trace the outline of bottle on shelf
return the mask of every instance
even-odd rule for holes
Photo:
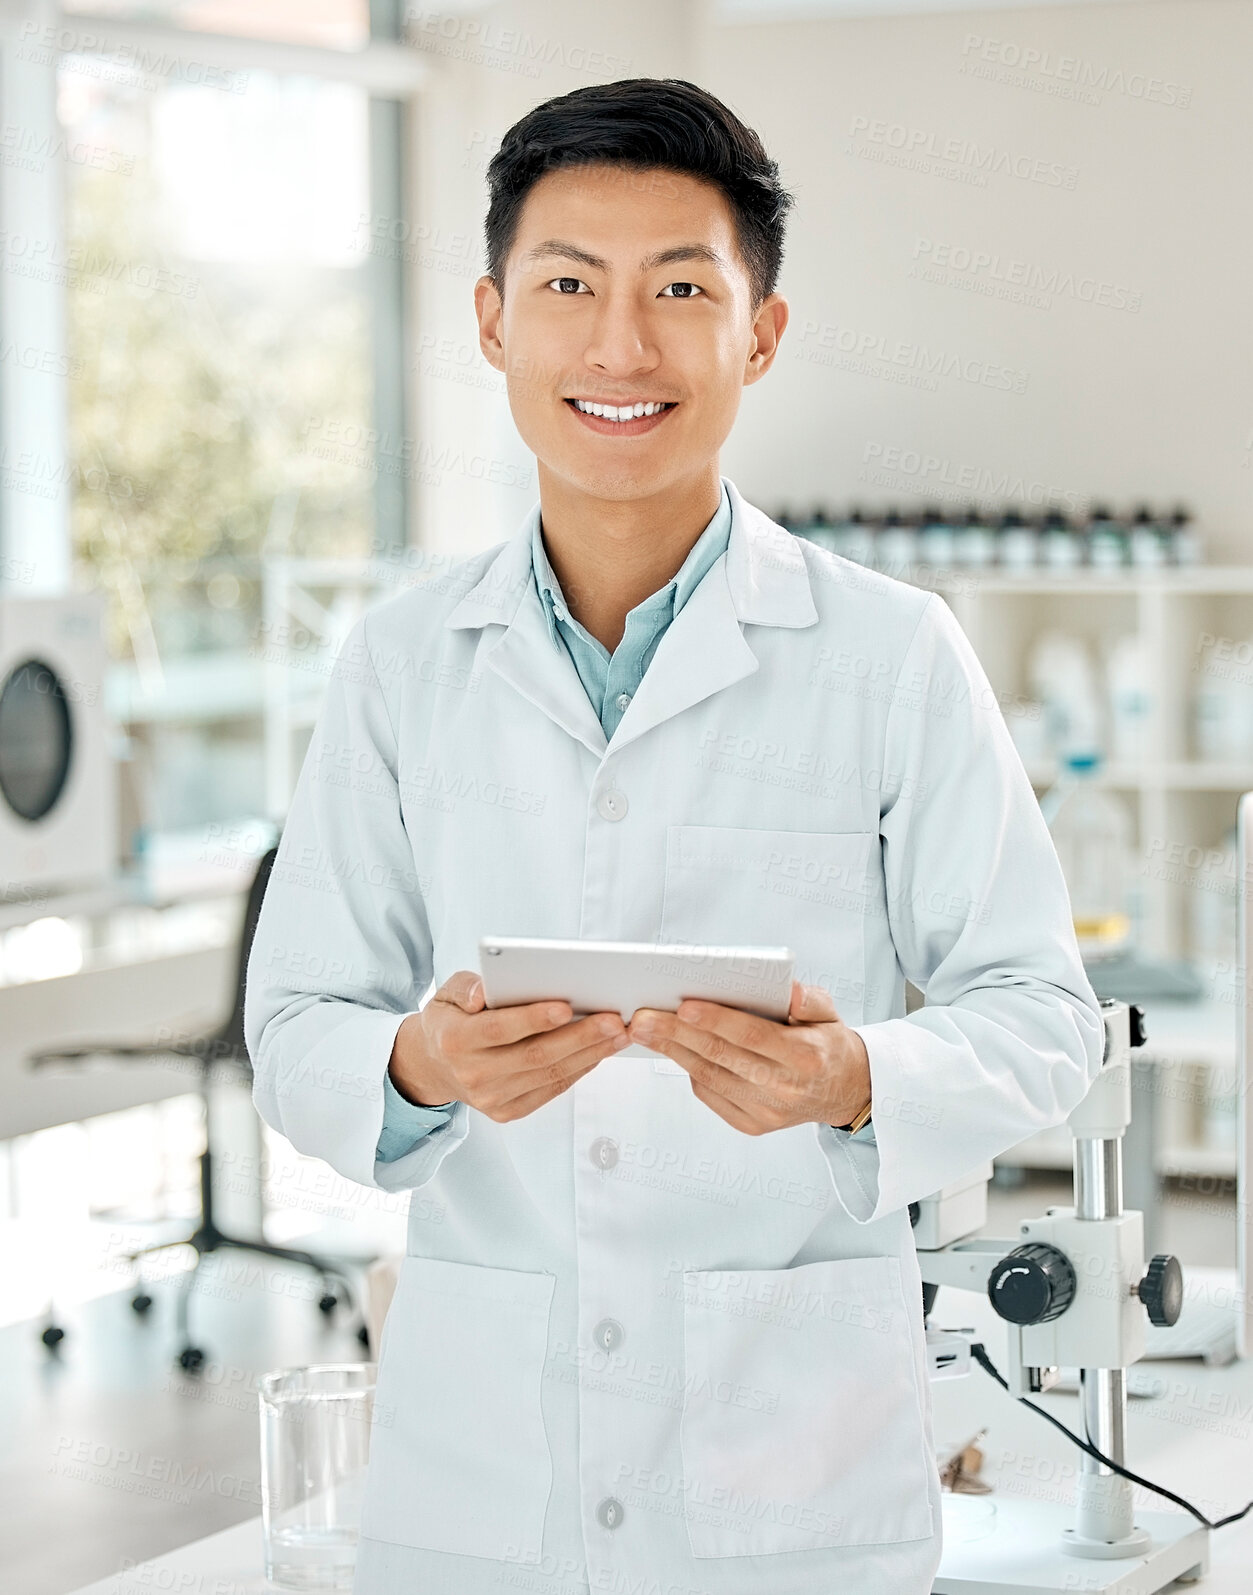
[[[997,550],[996,536],[992,528],[983,521],[977,506],[971,505],[966,511],[954,534],[954,560],[957,565],[968,568],[984,568],[994,563]]]
[[[1037,565],[1040,555],[1040,538],[1036,528],[1028,524],[1017,510],[1010,508],[1001,515],[997,537],[997,551],[999,563],[1008,569],[1031,569]]]
[[[1237,834],[1233,824],[1219,841],[1205,848],[1201,862],[1194,871],[1188,887],[1190,947],[1192,961],[1202,974],[1211,990],[1233,1001],[1238,953],[1238,893]]]
[[[921,528],[918,541],[920,558],[923,564],[933,569],[947,569],[953,566],[955,558],[955,529],[942,510],[933,506],[927,506],[921,513]]]
[[[1085,531],[1087,561],[1092,568],[1105,570],[1116,569],[1126,565],[1128,554],[1126,530],[1104,505],[1092,507]]]
[[[1191,526],[1192,516],[1186,508],[1179,506],[1171,514],[1169,520],[1169,537],[1171,558],[1177,566],[1195,566],[1202,562],[1203,552],[1199,533]]]
[[[835,552],[859,565],[870,566],[873,560],[875,540],[874,529],[859,507],[853,506],[845,517],[836,523],[833,548]]]
[[[1108,640],[1105,651],[1105,670],[1110,730],[1110,757],[1116,761],[1140,762],[1149,754],[1148,730],[1152,705],[1145,684],[1151,677],[1146,639],[1138,633],[1125,633]]]
[[[1067,757],[1059,782],[1040,799],[1069,891],[1072,917],[1080,952],[1085,958],[1105,956],[1126,947],[1132,939],[1132,918],[1128,908],[1134,861],[1131,837],[1131,821],[1126,806],[1117,795],[1094,784],[1102,762],[1097,754]]]
[[[885,514],[876,534],[874,556],[875,568],[898,579],[912,580],[919,555],[919,536],[917,526],[895,509]]]
[[[1047,628],[1036,637],[1028,656],[1028,683],[1034,699],[1044,705],[1044,715],[1050,753],[1060,761],[1101,757],[1104,747],[1101,702],[1091,652],[1083,639],[1067,632]]]
[[[1069,523],[1064,513],[1060,509],[1053,508],[1046,512],[1040,536],[1040,542],[1044,564],[1052,569],[1072,569],[1083,564],[1084,552],[1082,541],[1078,533]]]
[[[1253,756],[1253,637],[1237,643],[1229,638],[1210,638],[1202,647],[1192,696],[1193,738],[1196,758],[1233,763]]]
[[[816,505],[808,517],[803,528],[803,535],[819,546],[830,551],[834,543],[834,528],[823,505]]]
[[[1169,543],[1163,527],[1145,504],[1141,505],[1135,511],[1130,533],[1130,563],[1137,568],[1159,568],[1169,562]]]

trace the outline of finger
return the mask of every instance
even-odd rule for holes
[[[570,1022],[572,1010],[569,1003],[560,999],[487,1009],[483,1008],[469,1016],[465,1022],[473,1027],[467,1032],[468,1044],[475,1049],[508,1046],[535,1035],[558,1029]]]
[[[557,1082],[565,1080],[615,1053],[614,1037],[598,1034],[594,1026],[590,1030],[580,1025],[569,1025],[557,1036],[548,1036],[538,1043],[519,1043],[512,1052],[497,1052],[494,1056],[508,1066],[508,1079],[523,1088],[539,1086],[547,1081]],[[545,1050],[538,1064],[528,1060],[527,1048],[530,1044]],[[630,1040],[623,1031],[621,1037],[624,1043]],[[547,1050],[555,1046],[561,1050]]]
[[[681,1046],[722,1070],[739,1076],[750,1086],[774,1095],[793,1089],[804,1091],[810,1078],[816,1073],[820,1061],[813,1049],[813,1038],[805,1036],[804,1030],[788,1029],[771,1021],[758,1021],[767,1026],[773,1026],[787,1044],[773,1047],[771,1052],[754,1051],[727,1036],[723,1028],[715,1030],[676,1019],[669,1028],[670,1032],[645,1043],[667,1053],[675,1046]]]
[[[520,1095],[506,1098],[500,1106],[507,1108],[510,1119],[523,1117],[564,1092],[580,1078],[592,1070],[601,1061],[601,1057],[593,1057],[576,1070],[556,1080],[551,1080],[538,1087],[533,1087],[524,1091]]]
[[[716,1045],[709,1056],[734,1068],[733,1058],[739,1058],[746,1067],[750,1060],[772,1059],[781,1064],[794,1058],[797,1041],[796,1031],[777,1021],[707,1001],[684,999],[676,1013],[652,1010],[638,1010],[632,1018],[633,1033],[637,1019],[647,1012],[652,1019],[653,1036],[663,1038],[668,1035],[697,1050],[706,1051],[699,1038],[714,1035],[727,1046],[725,1059]],[[645,1034],[638,1037],[644,1045],[651,1046],[653,1041]]]
[[[691,1088],[694,1095],[732,1127],[744,1133],[754,1133],[760,1128],[754,1119],[735,1102],[693,1077],[691,1081]]]
[[[765,1060],[758,1060],[769,1072],[760,1074],[754,1079],[726,1068],[679,1042],[671,1040],[665,1043],[665,1054],[686,1069],[691,1077],[705,1089],[719,1094],[723,1099],[738,1104],[744,1113],[758,1107],[781,1114],[789,1113],[792,1105],[784,1084],[775,1077],[772,1066]]]

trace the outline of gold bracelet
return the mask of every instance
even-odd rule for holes
[[[856,1116],[848,1125],[840,1127],[851,1134],[856,1133],[868,1123],[871,1117],[872,1104],[869,1100]]]

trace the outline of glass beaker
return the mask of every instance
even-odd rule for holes
[[[351,1591],[372,1422],[377,1367],[373,1362],[283,1369],[267,1374],[259,1381],[262,1508],[266,1578],[281,1588],[308,1591]]]

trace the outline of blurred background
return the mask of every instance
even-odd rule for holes
[[[249,888],[283,818],[332,658],[355,617],[433,559],[458,559],[510,536],[537,497],[535,466],[512,424],[503,382],[479,353],[471,290],[483,267],[484,171],[504,131],[532,105],[595,81],[670,75],[705,85],[759,132],[796,199],[780,286],[792,316],[770,377],[748,391],[721,465],[744,494],[799,536],[945,595],[976,647],[1054,832],[1095,989],[1145,1003],[1149,1025],[1129,1177],[1155,1247],[1216,1268],[1234,1260],[1238,1082],[1235,809],[1253,779],[1253,326],[1249,303],[1252,10],[1244,0],[1115,0],[1030,5],[911,0],[652,0],[592,7],[554,0],[429,8],[365,0],[88,0],[65,6],[8,0],[0,8],[0,794],[0,1316],[6,1595],[50,1595],[256,1513],[256,1372],[280,1363],[368,1356],[367,1267],[404,1244],[404,1205],[301,1158],[257,1120],[232,1025]],[[995,1230],[1067,1186],[1068,1139],[1058,1131],[1001,1160],[992,1194]],[[183,1244],[133,1262],[137,1247],[204,1232],[206,1183],[221,1228],[317,1253],[312,1267]],[[210,1484],[169,1482],[184,1455],[221,1459]],[[150,1485],[137,1490],[114,1454],[130,1447]],[[191,1307],[179,1292],[206,1249]]]

